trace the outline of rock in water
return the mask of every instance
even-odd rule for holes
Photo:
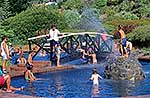
[[[141,51],[136,51],[138,50],[134,51],[133,54],[132,52],[128,58],[117,56],[113,54],[111,54],[108,58],[107,64],[105,70],[105,74],[107,79],[108,78],[116,80],[130,80],[134,81],[143,79],[144,77],[145,79],[145,75],[143,69],[140,67],[142,66],[139,62],[138,60],[138,56],[140,52]]]

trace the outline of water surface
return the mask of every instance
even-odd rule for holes
[[[89,80],[90,77],[92,72],[92,70],[95,66],[97,68],[100,74],[100,75],[104,76],[103,73],[103,64],[93,65],[81,65],[76,69],[61,71],[54,72],[50,72],[38,74],[36,74],[37,79],[38,78],[40,78],[40,80],[35,81],[31,83],[25,82],[25,80],[21,77],[13,78],[12,81],[13,86],[19,87],[20,86],[25,86],[25,90],[23,91],[18,91],[15,93],[19,94],[23,94],[27,95],[43,97],[50,98],[110,98],[108,97],[113,98],[124,96],[130,96],[145,95],[150,94],[150,62],[141,62],[143,66],[142,66],[146,75],[146,78],[143,80],[135,82],[127,81],[118,81],[107,79],[100,80],[100,85],[97,87],[93,87],[92,85],[92,81]]]

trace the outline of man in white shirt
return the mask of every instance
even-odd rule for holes
[[[57,30],[55,25],[52,25],[50,31],[49,30],[49,35],[51,39],[51,41],[52,49],[57,43],[58,45],[58,39],[59,41],[58,35],[60,35],[60,31],[58,29]]]
[[[50,31],[49,32],[50,38],[54,40],[54,41],[58,41],[59,39],[58,38],[58,34],[59,36],[60,32],[58,29],[57,30],[55,25],[52,25]]]
[[[50,43],[51,47],[50,45],[51,49],[51,58],[50,56],[52,62],[52,56],[55,50],[55,46],[58,46],[56,45],[60,42],[58,42],[59,40],[58,35],[61,35],[59,30],[55,28],[57,27],[54,25],[52,25],[50,30],[49,33],[50,39],[51,39]]]

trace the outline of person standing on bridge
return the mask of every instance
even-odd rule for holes
[[[49,35],[51,39],[51,42],[53,47],[57,44],[58,44],[59,39],[58,36],[61,35],[59,30],[57,28],[56,30],[56,25],[53,24],[51,27],[50,32],[49,30]]]
[[[57,28],[56,30],[56,25],[52,24],[54,25],[51,25],[51,30],[50,28],[49,34],[51,41],[50,42],[51,54],[50,61],[52,61],[52,55],[55,51],[56,46],[55,48],[55,46],[60,42],[58,42],[59,40],[58,36],[61,35],[59,30]]]

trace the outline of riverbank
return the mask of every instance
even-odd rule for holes
[[[66,66],[63,65],[58,67],[54,66],[50,66],[50,62],[46,61],[48,62],[43,61],[45,62],[39,61],[34,61],[33,64],[34,64],[33,69],[33,73],[42,73],[52,71],[57,71],[64,70],[73,69],[74,67],[70,65],[64,65]],[[24,66],[11,65],[13,66],[9,67],[8,66],[8,71],[11,76],[11,77],[22,76],[23,76],[25,71],[26,71],[26,67]]]

